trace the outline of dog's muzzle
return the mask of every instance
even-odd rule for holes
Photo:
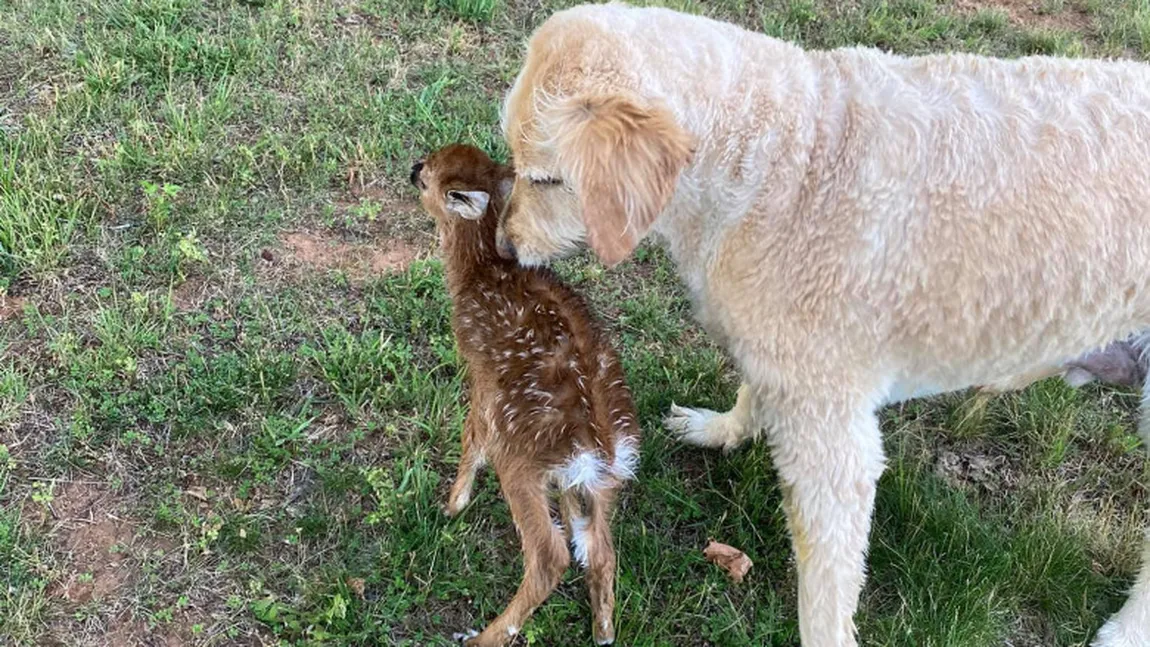
[[[515,260],[517,256],[514,245],[508,236],[501,230],[497,231],[496,250],[498,255],[505,260]]]

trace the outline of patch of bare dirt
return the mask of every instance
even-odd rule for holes
[[[140,576],[138,556],[158,549],[171,550],[174,545],[138,536],[136,524],[122,512],[123,501],[105,484],[89,481],[73,481],[56,488],[43,520],[50,514],[54,522],[54,536],[59,552],[64,555],[65,570],[48,591],[55,610],[42,644],[77,646],[81,645],[126,647],[147,646],[177,647],[192,644],[194,620],[185,612],[177,613],[172,621],[153,627],[133,618],[120,603],[131,595],[133,585]],[[94,613],[100,615],[102,631],[95,633],[80,630],[75,622],[81,609],[88,618]]]
[[[1068,2],[1062,8],[1050,9],[1042,1],[1028,0],[955,0],[954,5],[961,12],[973,13],[980,10],[999,10],[1005,13],[1012,23],[1023,26],[1077,32],[1084,32],[1089,30],[1092,24],[1092,19],[1082,7]]]
[[[116,624],[115,629],[109,632],[106,638],[108,647],[130,646],[135,647],[183,647],[196,644],[192,628],[194,623],[183,615],[179,615],[170,622],[161,627],[149,628],[148,624],[139,620],[130,620]]]
[[[1007,638],[1004,647],[1044,647],[1051,644],[1051,639],[1040,635],[1040,623],[1031,617],[1024,616],[1017,619],[1011,636]]]
[[[131,570],[125,562],[129,550],[134,542],[133,527],[116,513],[113,499],[103,487],[97,484],[79,481],[66,484],[55,496],[50,507],[59,524],[57,536],[62,550],[69,556],[70,568],[66,577],[53,592],[67,601],[80,605],[95,600],[103,600],[115,595],[132,577]]]
[[[172,306],[178,311],[184,312],[193,311],[199,309],[206,299],[205,292],[205,283],[201,280],[193,278],[185,281],[181,284],[173,289],[171,293]]]
[[[0,295],[0,321],[5,321],[9,319],[13,319],[19,317],[23,311],[23,307],[26,301],[26,298],[4,295]]]
[[[993,493],[1008,489],[1016,483],[1017,478],[1004,455],[995,455],[978,451],[966,451],[956,452],[949,449],[943,449],[938,453],[935,468],[936,474],[953,487],[972,487]]]
[[[383,274],[403,271],[420,255],[415,246],[401,240],[387,240],[381,244],[344,242],[333,236],[317,233],[293,232],[281,236],[280,241],[285,261],[298,267],[328,271],[342,271],[355,281],[360,281]]]

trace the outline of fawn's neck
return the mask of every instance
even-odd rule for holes
[[[478,222],[465,222],[455,223],[454,231],[448,232],[443,241],[446,280],[451,294],[456,295],[478,282],[496,269],[505,269],[514,262],[503,259],[496,253],[494,218],[490,214]]]

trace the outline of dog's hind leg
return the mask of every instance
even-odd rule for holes
[[[799,594],[798,601],[800,635],[802,647],[856,647],[854,616],[865,577],[865,561],[877,484],[886,464],[875,408],[862,397],[855,403],[838,400],[828,393],[828,397],[787,403],[771,402],[764,414],[767,437],[784,492],[784,505],[797,562]]]
[[[665,418],[665,426],[683,442],[702,447],[721,448],[725,451],[730,451],[755,436],[757,429],[753,421],[754,400],[753,391],[749,385],[743,383],[739,388],[735,406],[728,412],[720,413],[706,409],[681,407],[672,403],[670,414]]]

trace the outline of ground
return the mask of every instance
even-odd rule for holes
[[[435,147],[461,139],[505,155],[496,124],[499,99],[517,69],[525,36],[558,6],[556,0],[0,0],[0,645],[447,645],[453,632],[479,627],[507,602],[520,575],[516,535],[490,475],[460,519],[446,520],[438,511],[456,463],[465,404],[432,227],[405,181],[412,161]],[[1120,603],[1135,571],[1150,470],[1134,433],[1134,392],[1046,381],[1017,394],[987,399],[963,392],[883,410],[890,469],[881,483],[868,583],[858,620],[868,646],[1081,646]],[[658,250],[643,248],[635,259],[609,272],[583,256],[562,264],[563,274],[591,299],[620,347],[645,432],[639,480],[625,492],[615,525],[620,559],[616,629],[623,645],[796,645],[793,569],[776,481],[762,445],[726,456],[678,446],[659,425],[671,402],[722,408],[732,404],[736,382],[728,360],[693,324],[669,262]],[[1150,53],[1150,4],[1145,0],[957,0],[952,4],[915,0],[682,0],[671,7],[713,15],[815,48],[859,43],[905,53],[963,50],[1003,56],[1030,54],[1142,58]],[[590,645],[590,616],[579,573],[574,570],[521,633],[517,644]],[[735,585],[701,555],[710,538],[740,548],[755,561],[745,580]]]

